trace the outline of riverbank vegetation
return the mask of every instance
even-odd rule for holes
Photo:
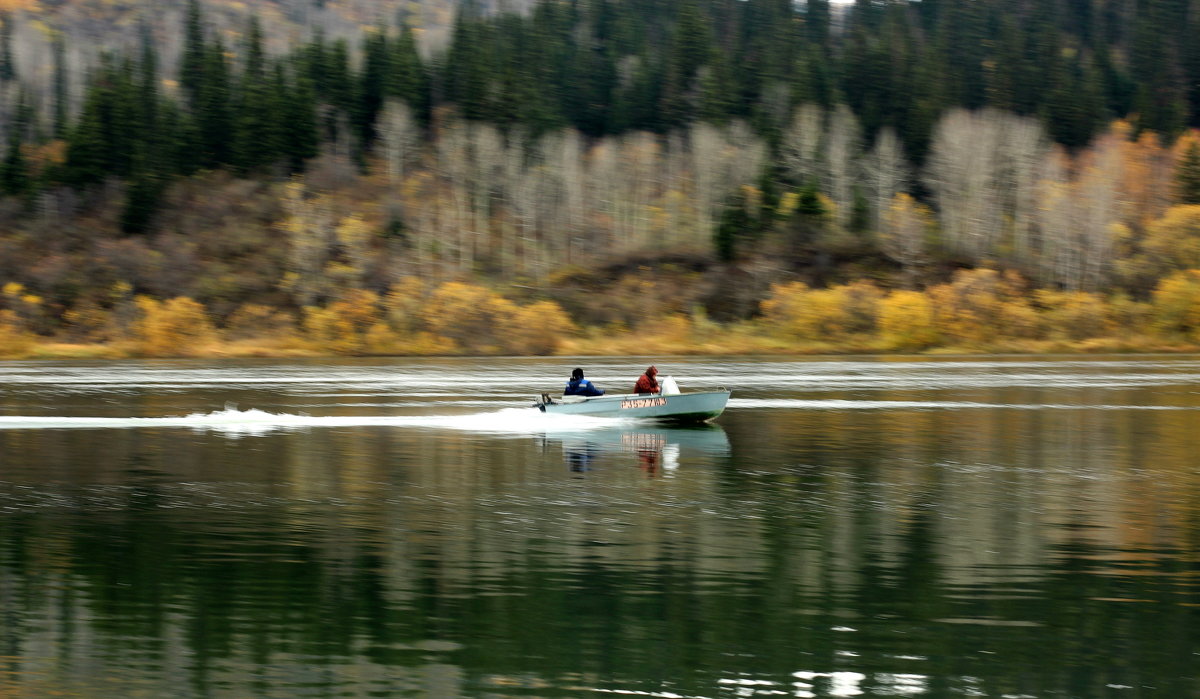
[[[508,298],[484,287],[457,281],[428,286],[410,278],[382,294],[356,289],[328,304],[305,307],[299,316],[258,304],[242,305],[218,328],[209,309],[186,296],[159,301],[124,290],[111,312],[70,315],[71,333],[55,343],[28,330],[41,315],[40,300],[11,283],[3,291],[9,309],[0,313],[0,356],[55,358],[303,356],[341,355],[756,354],[923,352],[1076,352],[1193,351],[1200,349],[1200,270],[1177,271],[1164,279],[1146,301],[1093,292],[1032,289],[1019,275],[984,269],[958,272],[951,281],[922,290],[883,289],[866,280],[815,289],[799,281],[773,285],[756,318],[738,322],[715,323],[697,306],[680,305],[648,272],[629,284],[638,287],[636,295],[611,299],[614,309],[625,303],[630,316],[602,326],[580,327],[556,301]]]
[[[209,356],[315,354],[500,354],[1180,350],[1200,347],[1200,48],[1200,14],[1177,0],[1095,3],[953,0],[832,5],[821,0],[539,2],[521,14],[492,14],[467,1],[440,35],[402,2],[355,37],[330,38],[317,26],[293,23],[289,37],[252,15],[231,24],[229,3],[165,2],[142,14],[136,40],[90,55],[76,38],[91,3],[0,5],[0,141],[0,356]],[[329,1],[345,20],[358,5]]]

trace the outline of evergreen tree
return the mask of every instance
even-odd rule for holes
[[[7,149],[3,160],[0,164],[0,191],[7,195],[20,195],[25,193],[30,189],[31,185],[27,164],[22,151],[22,145],[20,139],[11,134],[8,139]]]
[[[33,111],[23,91],[22,92],[9,130],[7,148],[4,159],[0,164],[0,192],[10,195],[22,195],[29,191],[32,184],[22,146],[33,121]]]
[[[1050,134],[1060,143],[1069,147],[1082,147],[1090,142],[1100,124],[1103,113],[1103,100],[1096,83],[1095,74],[1077,61],[1066,64],[1061,63],[1053,68],[1053,88],[1044,105],[1044,114]]]
[[[696,0],[684,0],[678,4],[678,9],[671,32],[671,41],[666,53],[665,80],[660,97],[661,101],[659,106],[661,123],[668,128],[677,127],[690,122],[696,110],[694,93],[698,91],[694,82],[698,72],[709,63],[714,50],[710,27]]]
[[[1176,17],[1171,0],[1153,0],[1140,9],[1136,19],[1130,55],[1130,63],[1133,81],[1137,86],[1133,105],[1138,129],[1146,129],[1165,135],[1175,135],[1187,122],[1186,94],[1180,79],[1182,72],[1177,62],[1177,56],[1171,38],[1177,32]]]
[[[54,63],[53,106],[53,134],[55,138],[61,138],[65,136],[68,126],[68,116],[67,112],[69,103],[68,78],[65,56],[65,41],[63,36],[59,31],[53,35],[52,44],[52,51]]]
[[[1200,140],[1193,139],[1191,144],[1184,153],[1178,165],[1175,173],[1176,193],[1176,199],[1181,204],[1187,204],[1196,205],[1200,204]]]
[[[827,45],[830,36],[831,18],[829,0],[808,0],[804,5],[805,36],[808,42],[817,46],[823,47]]]
[[[143,234],[150,231],[154,217],[160,208],[162,196],[165,188],[164,179],[155,173],[148,171],[141,171],[126,184],[126,198],[119,223],[122,232],[132,235]]]
[[[752,212],[752,205],[744,193],[740,192],[727,200],[721,212],[714,234],[714,245],[718,258],[724,262],[732,262],[740,256],[758,234],[758,222]]]
[[[260,25],[256,17],[251,20],[246,37],[244,65],[236,96],[236,104],[231,119],[233,127],[233,143],[230,162],[241,172],[248,173],[266,168],[278,160],[281,152],[279,128],[282,120],[281,95],[284,87],[268,77]]]
[[[388,71],[385,77],[385,92],[387,96],[401,98],[418,114],[424,114],[428,109],[428,82],[423,64],[417,50],[416,42],[410,30],[405,26],[394,40],[389,43]]]
[[[492,57],[495,48],[490,29],[484,22],[473,16],[470,4],[464,4],[460,9],[453,29],[452,44],[446,59],[443,86],[445,91],[444,97],[448,103],[456,104],[463,117],[470,119],[487,119],[491,111],[489,104],[489,88],[492,83]]]
[[[381,30],[368,33],[364,43],[364,64],[358,81],[357,102],[353,117],[361,145],[365,150],[376,139],[375,122],[388,94],[388,77],[394,70],[391,64],[392,54],[386,34]]]
[[[309,79],[303,75],[295,77],[293,86],[286,90],[281,119],[283,154],[290,172],[297,172],[303,169],[305,162],[317,155],[320,141],[317,117],[315,92]],[[287,85],[282,64],[277,69],[276,84]]]
[[[196,146],[200,155],[201,167],[212,169],[218,168],[231,162],[233,126],[233,116],[231,112],[231,92],[229,68],[225,55],[225,48],[220,39],[206,44],[201,80],[192,112],[198,142]]]
[[[204,81],[203,73],[207,63],[207,48],[205,44],[203,18],[199,0],[188,0],[184,30],[184,47],[179,69],[180,83],[188,97],[194,104]]]
[[[68,139],[67,157],[64,170],[66,180],[72,184],[83,185],[101,181],[110,176],[125,177],[133,171],[133,165],[140,151],[136,141],[142,136],[142,125],[139,116],[139,93],[133,76],[134,66],[128,59],[116,65],[111,57],[105,56],[90,83],[79,119]]]
[[[6,82],[14,80],[17,75],[12,49],[13,21],[11,13],[6,11],[0,11],[0,82]]]
[[[138,123],[142,130],[142,140],[155,140],[158,136],[158,116],[159,102],[158,77],[158,58],[149,27],[143,24],[141,54],[137,81],[138,103]]]

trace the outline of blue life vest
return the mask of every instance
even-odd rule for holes
[[[581,379],[577,380],[572,380],[567,383],[562,395],[597,396],[604,395],[604,391],[598,388],[587,379]]]

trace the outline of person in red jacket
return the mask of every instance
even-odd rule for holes
[[[639,376],[635,386],[634,393],[643,394],[656,394],[660,392],[660,387],[657,381],[656,376],[658,372],[655,366],[650,366],[643,375]]]

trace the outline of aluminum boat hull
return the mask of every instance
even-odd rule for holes
[[[546,413],[600,417],[651,419],[664,422],[691,423],[711,421],[724,412],[731,390],[685,393],[666,395],[609,395],[579,399],[566,398],[546,400],[546,396],[534,405]]]

